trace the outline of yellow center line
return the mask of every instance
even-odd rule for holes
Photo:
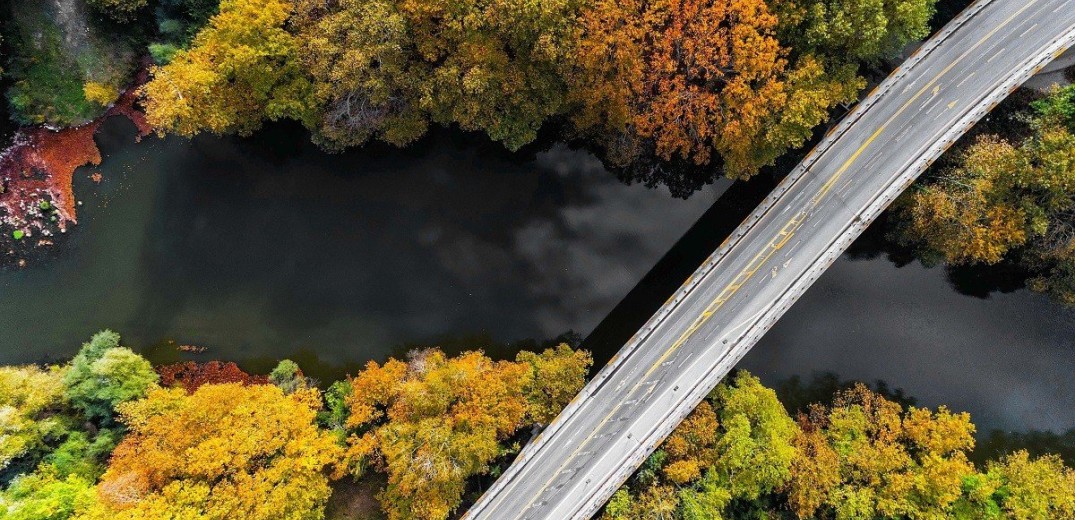
[[[780,249],[792,238],[805,220],[809,210],[803,210],[790,219],[764,250],[758,253],[738,275],[719,294],[683,333],[646,372],[627,394],[629,396],[638,390],[649,376],[697,331],[726,302]],[[813,209],[858,158],[896,118],[967,56],[1039,0],[1031,0],[998,25],[936,75],[879,127],[824,184],[812,200],[809,209]],[[545,491],[577,454],[595,438],[591,433],[563,462],[543,485],[520,510],[516,518],[520,518]],[[622,407],[624,401],[620,401],[597,425],[592,431],[597,433]],[[740,277],[745,277],[742,282],[738,282]],[[939,84],[935,90],[939,92]],[[652,386],[647,393],[652,392]]]

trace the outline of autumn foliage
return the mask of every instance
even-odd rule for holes
[[[189,135],[202,131],[250,133],[265,119],[292,118],[307,124],[319,145],[335,150],[377,138],[402,146],[416,140],[434,123],[481,131],[513,151],[533,141],[549,119],[572,119],[571,135],[587,137],[604,146],[611,161],[621,166],[653,157],[698,165],[719,164],[729,177],[747,178],[788,150],[803,144],[836,104],[852,101],[863,84],[847,61],[810,53],[795,53],[780,40],[780,20],[764,0],[462,0],[341,0],[227,0],[188,50],[180,51],[169,65],[154,69],[154,79],[144,89],[150,121],[160,130]],[[879,37],[886,37],[889,26],[882,22]]]
[[[827,80],[821,63],[809,55],[790,68],[787,49],[776,38],[777,19],[762,0],[629,0],[625,1],[599,0],[583,13],[579,68],[572,77],[573,91],[582,107],[576,121],[584,130],[594,124],[621,135],[609,144],[622,161],[631,161],[650,140],[656,154],[665,159],[680,158],[701,165],[720,156],[730,177],[748,177],[791,147],[801,145],[834,104],[852,100],[860,84],[837,76]]]
[[[131,89],[123,94],[117,102],[102,116],[86,125],[53,131],[43,127],[35,127],[22,130],[15,138],[15,144],[0,154],[0,208],[6,213],[5,220],[18,227],[26,227],[42,200],[48,200],[56,210],[59,229],[65,229],[68,222],[77,222],[76,203],[72,185],[73,176],[77,168],[84,165],[98,165],[102,158],[93,137],[106,119],[117,115],[128,117],[139,130],[138,138],[148,134],[150,129],[142,113],[134,107],[136,89]],[[145,75],[140,75],[137,82],[145,81]]]
[[[265,119],[293,118],[302,121],[309,115],[310,83],[298,62],[299,45],[294,36],[285,30],[285,24],[293,12],[293,4],[287,0],[222,0],[218,12],[197,36],[189,50],[179,51],[167,66],[153,68],[153,79],[143,87],[147,118],[158,131],[190,136],[202,131],[247,134],[259,128]]]
[[[346,425],[353,433],[348,440],[347,465],[353,475],[361,475],[371,467],[388,473],[388,484],[379,497],[390,519],[444,519],[460,503],[467,479],[488,471],[490,463],[505,452],[501,443],[527,423],[550,420],[583,385],[585,373],[591,362],[589,355],[563,345],[538,355],[523,352],[518,362],[493,361],[480,352],[467,352],[450,359],[437,349],[413,352],[407,362],[391,359],[383,365],[373,362],[351,381],[353,392],[347,400],[351,413]]]
[[[1029,284],[1032,289],[1048,293],[1065,304],[1075,305],[1075,166],[1075,126],[1071,122],[1075,107],[1075,87],[1066,87],[1033,104],[1033,112],[1019,116],[1030,120],[1030,132],[1019,141],[984,134],[959,153],[950,166],[931,172],[897,202],[897,211],[900,218],[896,234],[901,241],[915,246],[921,257],[928,262],[944,261],[953,264],[995,264],[1005,260],[1015,260],[1034,275]]]
[[[315,519],[323,516],[323,506],[331,492],[325,471],[341,454],[333,437],[318,428],[314,420],[321,403],[317,390],[303,390],[287,395],[274,385],[206,384],[189,394],[180,388],[154,390],[146,399],[121,406],[121,416],[130,431],[114,452],[109,467],[97,487],[98,502],[80,518],[99,519],[183,518],[188,519]]]
[[[324,394],[310,385],[295,362],[282,361],[268,379],[246,375],[229,363],[182,364],[161,368],[164,382],[178,386],[160,388],[147,361],[120,344],[118,333],[103,330],[86,343],[70,364],[52,367],[0,367],[0,476],[18,474],[0,489],[0,518],[16,520],[274,519],[324,519],[332,478],[367,478],[371,472],[384,473],[387,482],[378,497],[388,518],[434,520],[452,517],[510,462],[535,425],[550,422],[583,385],[591,362],[590,354],[562,345],[539,352],[520,352],[514,361],[495,361],[473,350],[450,358],[438,349],[415,350],[405,359],[370,363],[357,376],[332,384]],[[976,431],[967,414],[902,405],[860,384],[844,388],[827,404],[815,403],[793,420],[773,391],[747,372],[739,372],[711,392],[611,499],[602,513],[603,520],[715,520],[723,518],[822,519],[1075,519],[1075,472],[1054,455],[1034,457],[1017,450],[977,468],[968,459]]]
[[[1043,519],[1075,518],[1075,471],[1065,467],[1055,455],[1034,459],[1019,451],[977,469],[967,458],[974,447],[974,427],[966,413],[954,413],[942,406],[935,411],[899,405],[859,383],[837,393],[830,405],[815,404],[793,422],[773,393],[752,376],[740,372],[731,383],[721,384],[671,435],[635,476],[605,506],[604,520],[758,518],[833,518],[837,519],[916,518],[980,519],[985,518]]]

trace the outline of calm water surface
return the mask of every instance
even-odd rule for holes
[[[0,362],[21,362],[69,355],[94,331],[107,326],[121,332],[128,343],[144,347],[170,341],[209,347],[206,356],[228,359],[279,358],[307,349],[329,365],[385,357],[398,345],[463,335],[484,335],[497,341],[552,337],[569,330],[584,332],[593,327],[716,199],[716,188],[683,202],[663,191],[620,184],[590,155],[560,146],[527,155],[510,155],[487,141],[443,132],[405,150],[377,146],[334,156],[318,152],[296,127],[275,127],[252,138],[149,139],[138,146],[131,143],[130,124],[115,118],[99,136],[106,157],[100,186],[85,179],[93,169],[81,169],[75,191],[84,201],[77,226],[56,257],[0,276],[0,330],[5,331]]]
[[[153,139],[131,145],[129,123],[112,121],[99,138],[108,159],[101,168],[79,172],[80,223],[54,257],[0,275],[0,364],[69,356],[94,331],[107,326],[121,332],[129,344],[158,360],[180,359],[177,343],[209,347],[198,359],[223,358],[261,367],[285,355],[337,368],[384,357],[414,343],[480,344],[552,337],[569,330],[585,335],[598,326],[586,343],[603,362],[742,217],[722,206],[734,197],[749,199],[738,186],[714,206],[723,184],[683,202],[662,191],[620,184],[590,155],[561,146],[514,156],[483,140],[443,132],[404,151],[378,146],[335,156],[319,153],[296,128],[275,127],[252,138]],[[784,377],[830,370],[845,378],[883,379],[931,406],[943,403],[972,413],[980,429],[1066,429],[1075,426],[1075,314],[1023,289],[977,297],[957,292],[942,269],[897,265],[882,255],[842,257],[741,363],[772,385]],[[99,169],[105,181],[95,186],[85,176]],[[963,286],[991,284],[997,280],[965,280]]]

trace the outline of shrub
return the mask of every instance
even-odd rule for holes
[[[97,104],[103,107],[109,106],[119,97],[119,93],[117,89],[108,85],[92,81],[88,81],[83,86],[83,94],[86,100]]]

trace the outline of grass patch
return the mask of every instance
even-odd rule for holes
[[[7,92],[12,119],[22,124],[46,124],[56,126],[72,126],[86,123],[100,115],[104,109],[102,105],[86,98],[85,85],[89,83],[105,86],[117,92],[124,88],[135,68],[137,55],[136,47],[124,38],[108,32],[88,14],[85,6],[77,0],[58,0],[67,4],[61,15],[54,2],[15,2],[11,7],[11,18],[4,24],[3,31],[10,39],[11,54],[7,71],[14,82]]]

